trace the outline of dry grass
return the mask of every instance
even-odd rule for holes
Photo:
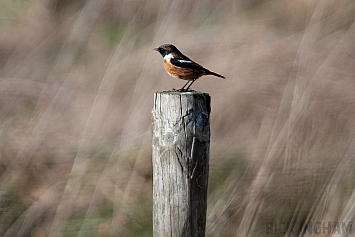
[[[164,43],[173,43],[194,60],[228,78],[222,81],[208,76],[194,83],[194,89],[210,93],[212,100],[212,118],[211,171],[207,228],[208,236],[265,236],[265,222],[294,222],[284,234],[267,236],[307,236],[320,234],[307,232],[306,225],[311,222],[353,222],[354,218],[355,88],[355,4],[351,0],[331,1],[282,1],[278,0],[250,1],[169,1],[61,0],[0,1],[0,149],[0,236],[151,236],[151,196],[150,113],[153,103],[153,92],[181,86],[183,82],[169,77],[163,70],[160,56],[151,49]],[[327,232],[322,236],[332,236]]]

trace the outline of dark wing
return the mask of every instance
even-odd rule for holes
[[[202,73],[206,73],[206,74],[210,72],[209,70],[204,68],[200,65],[189,59],[189,58],[186,57],[182,59],[178,58],[171,58],[170,60],[171,64],[180,68],[193,69],[198,71]]]

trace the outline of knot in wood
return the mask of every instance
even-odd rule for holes
[[[176,141],[175,136],[173,131],[166,131],[164,135],[163,133],[163,146],[166,147],[172,147]]]

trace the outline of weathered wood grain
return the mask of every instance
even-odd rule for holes
[[[156,92],[154,95],[154,107],[152,111],[153,134],[152,147],[153,177],[153,231],[155,237],[179,236],[198,237],[205,236],[209,159],[210,131],[209,119],[210,111],[210,97],[207,93],[189,92],[182,93],[173,91],[167,92]]]

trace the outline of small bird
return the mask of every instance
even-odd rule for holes
[[[188,91],[192,84],[199,78],[204,75],[211,75],[222,78],[226,78],[225,77],[209,70],[203,67],[190,59],[186,56],[181,53],[174,45],[170,44],[163,44],[157,48],[153,48],[160,53],[164,59],[164,67],[167,73],[172,76],[181,79],[189,81],[178,91]],[[185,88],[188,84],[188,86],[185,90]]]

